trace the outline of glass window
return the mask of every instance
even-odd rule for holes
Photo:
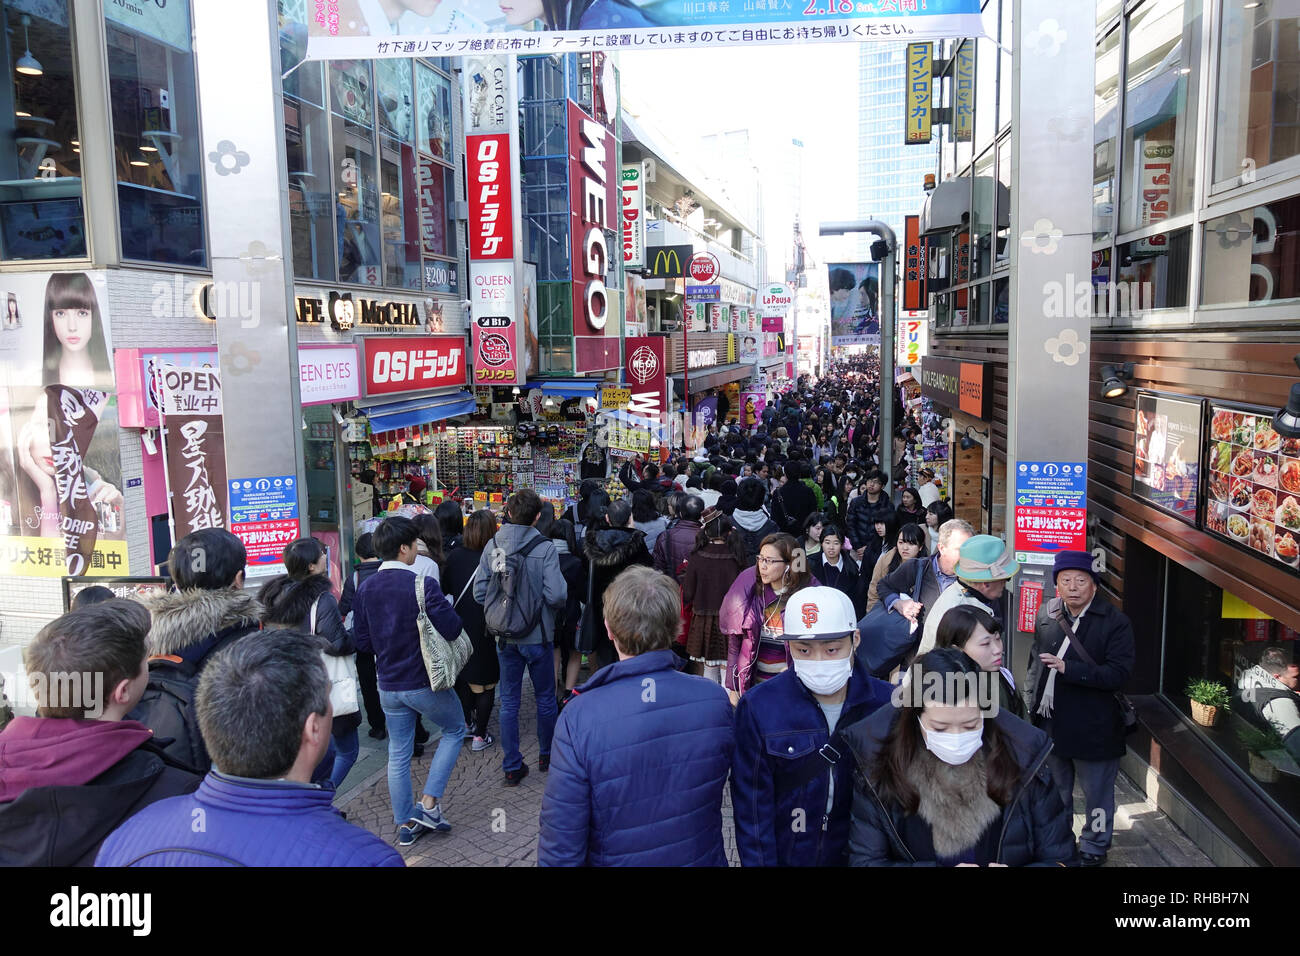
[[[295,276],[333,281],[336,275],[333,227],[335,204],[330,175],[329,125],[321,108],[286,95],[284,99],[284,115],[288,179],[289,213]]]
[[[331,121],[334,162],[335,213],[338,248],[339,280],[377,286],[381,284],[380,195],[373,126],[373,96],[369,63],[362,61],[335,61],[330,64]]]
[[[1123,6],[1122,0],[1097,0],[1097,26],[1100,28],[1117,18]]]
[[[1107,317],[1111,315],[1110,304],[1111,274],[1112,251],[1110,246],[1093,251],[1091,258],[1091,280],[1093,291],[1092,303],[1094,317]]]
[[[1186,688],[1190,680],[1204,679],[1223,684],[1233,700],[1227,712],[1220,714],[1214,727],[1195,727],[1216,748],[1259,783],[1263,792],[1291,816],[1300,816],[1300,769],[1295,765],[1300,754],[1300,699],[1292,692],[1297,672],[1296,632],[1173,561],[1166,561],[1167,575],[1166,616],[1162,693],[1184,716],[1192,715]]]
[[[1205,225],[1203,264],[1204,279],[1201,300],[1204,305],[1252,305],[1300,299],[1300,196],[1209,220]]]
[[[1121,288],[1129,290],[1128,300],[1130,313],[1140,313],[1150,309],[1169,309],[1186,308],[1188,301],[1189,267],[1191,231],[1190,227],[1165,234],[1159,234],[1122,245],[1118,249],[1118,280]]]
[[[574,365],[573,352],[572,283],[567,282],[539,282],[538,291],[540,362],[542,372],[572,372]]]
[[[1125,155],[1121,201],[1120,230],[1126,233],[1192,210],[1194,179],[1201,0],[1148,0],[1129,17],[1124,143]]]
[[[1215,125],[1214,182],[1223,182],[1300,153],[1300,9],[1296,5],[1272,1],[1255,3],[1225,3],[1221,33],[1217,115]]]
[[[997,130],[1001,130],[1009,125],[1011,117],[1012,75],[1012,55],[1006,51],[1014,49],[1015,43],[1011,15],[1013,5],[1012,0],[999,0],[1001,7],[1000,44],[1004,51],[1000,53]]]
[[[413,144],[415,140],[415,99],[412,86],[411,61],[403,59],[375,60],[374,66],[377,97],[377,112],[380,133],[400,142]]]
[[[990,149],[976,161],[974,169],[972,212],[972,243],[973,269],[972,278],[981,278],[990,275],[992,264],[993,220],[995,212],[995,198],[997,183],[994,176],[994,150]]]
[[[1009,279],[995,279],[993,284],[994,294],[994,301],[992,311],[992,321],[993,325],[1009,323]]]
[[[416,116],[418,123],[417,144],[420,150],[434,157],[451,160],[452,115],[450,79],[421,64],[417,64],[416,71],[417,89],[416,93],[417,105]]]
[[[993,40],[982,39],[977,42],[976,71],[975,117],[974,133],[976,150],[981,149],[992,141],[996,131],[997,79],[997,50]]]
[[[998,184],[996,191],[996,213],[997,217],[994,268],[1004,268],[1010,265],[1010,249],[1009,245],[1012,166],[1011,137],[1006,135],[999,143],[997,148]]]
[[[934,296],[932,299],[935,311],[935,320],[936,328],[946,328],[951,326],[952,320],[951,297],[946,294]]]
[[[56,0],[29,14],[30,4],[3,3],[3,16],[6,29],[10,84],[3,88],[8,100],[0,104],[2,142],[14,145],[0,150],[0,258],[7,260],[73,258],[87,257],[81,182],[80,140],[72,67],[73,62],[66,3]]]
[[[421,286],[421,260],[419,191],[416,184],[415,151],[412,143],[400,142],[385,134],[380,134],[380,192],[384,257],[384,285],[418,290]],[[445,203],[437,212],[440,217],[445,211]]]
[[[1120,31],[1116,28],[1097,45],[1095,63],[1093,229],[1094,244],[1108,243],[1113,239],[1114,219],[1116,152],[1119,117],[1119,97],[1118,92]]]
[[[105,5],[109,80],[123,257],[203,267],[207,262],[202,211],[202,165],[188,5],[181,2],[151,9],[147,18],[111,3]],[[229,154],[222,162],[238,163],[237,154]]]
[[[324,99],[323,63],[318,62],[304,63],[308,31],[306,23],[306,0],[279,0],[279,36],[282,74],[287,74],[281,82],[285,94],[321,107],[325,106]]]
[[[972,307],[970,315],[970,326],[989,326],[991,318],[992,294],[992,286],[988,283],[971,287]]]

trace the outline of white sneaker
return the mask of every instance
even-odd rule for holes
[[[471,746],[472,752],[480,752],[485,750],[494,744],[494,739],[490,734],[482,737],[475,736]]]

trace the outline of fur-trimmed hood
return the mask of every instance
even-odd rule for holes
[[[640,552],[645,551],[645,533],[639,530],[620,528],[606,528],[596,532],[594,539],[588,541],[586,553],[593,566],[612,567],[633,563]]]
[[[273,624],[284,627],[295,627],[308,618],[312,606],[320,596],[331,591],[331,585],[327,575],[319,574],[303,580],[293,580],[284,574],[264,584],[256,597],[263,607],[263,620],[269,625]]]
[[[151,602],[152,625],[148,638],[148,648],[151,655],[175,654],[209,639],[219,632],[235,628],[256,628],[264,615],[262,606],[251,593],[232,589],[211,590],[189,589],[163,595]]]

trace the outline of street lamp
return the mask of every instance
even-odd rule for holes
[[[875,234],[878,238],[871,246],[872,258],[882,262],[882,273],[880,278],[881,382],[880,454],[882,470],[888,481],[886,487],[893,489],[894,376],[895,372],[894,342],[896,321],[895,293],[896,237],[890,225],[878,220],[823,222],[818,228],[821,236],[845,235],[862,233]]]

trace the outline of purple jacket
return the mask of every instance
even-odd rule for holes
[[[763,623],[763,609],[777,600],[778,596],[770,585],[765,587],[762,598],[755,598],[754,591],[757,566],[742,571],[724,597],[719,614],[719,629],[728,636],[728,662],[724,680],[728,690],[743,691],[753,685],[752,669],[757,656]],[[812,576],[806,586],[820,586],[820,582]]]
[[[696,538],[701,528],[700,522],[683,518],[667,530],[661,533],[655,543],[653,557],[655,570],[671,575],[680,584],[684,575],[684,568],[683,564],[695,548]]]

